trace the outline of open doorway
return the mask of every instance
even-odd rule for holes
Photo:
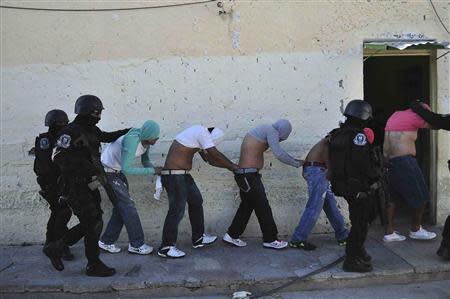
[[[402,110],[407,109],[409,104],[412,100],[419,99],[430,104],[430,55],[389,55],[369,56],[364,61],[364,99],[372,105],[374,112],[374,118],[378,125],[375,132],[377,143],[382,145],[385,124],[390,115],[397,110]],[[417,159],[423,173],[429,189],[433,185],[430,174],[432,169],[431,164],[432,156],[431,139],[429,130],[421,129],[416,142]],[[431,223],[436,223],[434,208],[436,199],[431,196],[432,202],[426,209],[424,216],[424,221]],[[409,222],[409,214],[407,205],[400,205],[398,214],[399,222]]]

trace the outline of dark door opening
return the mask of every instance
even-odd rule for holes
[[[372,56],[364,61],[364,99],[372,105],[374,112],[374,118],[378,125],[375,131],[376,139],[377,144],[382,144],[384,136],[384,128],[387,120],[394,111],[408,109],[409,102],[418,98],[430,105],[430,56]],[[420,129],[416,143],[417,159],[429,188],[431,184],[430,179],[430,163],[431,159],[430,138],[430,130]],[[401,213],[400,210],[405,210],[407,206],[401,206],[398,213],[399,222],[410,221],[403,217],[408,217],[409,213]],[[435,221],[429,217],[430,210],[428,206],[423,218],[427,221]]]

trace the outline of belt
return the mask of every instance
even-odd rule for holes
[[[189,170],[162,170],[161,173],[161,175],[180,175],[189,174]]]
[[[108,167],[104,167],[104,171],[107,173],[119,173],[122,171],[120,170],[116,170]]]
[[[237,170],[232,171],[236,174],[240,174],[253,173],[258,173],[259,171],[259,169],[255,168],[241,168]]]
[[[303,167],[311,166],[315,166],[320,167],[327,168],[325,163],[312,161],[308,161],[303,163]]]

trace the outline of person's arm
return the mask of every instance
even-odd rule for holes
[[[280,145],[279,138],[279,132],[274,129],[272,131],[272,129],[267,132],[267,140],[268,144],[276,158],[285,164],[293,166],[297,168],[301,166],[302,165],[302,161],[294,158],[287,153]]]
[[[128,127],[127,129],[119,130],[111,132],[105,132],[98,129],[98,137],[100,142],[105,143],[109,143],[113,142],[119,138],[120,137],[126,134],[130,129]]]
[[[231,171],[239,169],[239,166],[230,161],[228,158],[219,151],[218,151],[216,147],[212,147],[204,150],[203,157],[201,153],[202,158],[206,159],[209,164],[216,167],[222,168],[226,168]]]
[[[147,168],[143,162],[144,167],[135,167],[133,164],[137,148],[140,141],[137,137],[127,135],[123,138],[122,143],[121,164],[122,172],[126,175],[148,175],[155,174],[155,170],[153,166]],[[147,150],[142,156],[147,156],[148,160],[148,155]],[[145,158],[141,157],[141,162],[143,158],[145,161]],[[147,166],[149,164],[146,162]]]
[[[434,127],[439,129],[450,130],[450,115],[444,115],[435,113],[426,109],[422,106],[421,102],[415,102],[411,104],[411,109],[433,127]]]

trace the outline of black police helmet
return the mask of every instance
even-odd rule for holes
[[[45,126],[49,127],[55,124],[56,123],[68,123],[69,121],[67,114],[62,110],[56,109],[55,109],[48,112],[45,117]]]
[[[362,100],[356,99],[358,100],[353,100],[348,103],[343,114],[348,117],[353,117],[364,121],[368,120],[373,117],[372,116],[372,108],[370,104],[369,103]]]
[[[76,101],[75,106],[75,114],[82,115],[88,115],[93,113],[94,112],[99,112],[104,109],[103,105],[100,99],[97,97],[93,95],[84,95],[79,97]]]

